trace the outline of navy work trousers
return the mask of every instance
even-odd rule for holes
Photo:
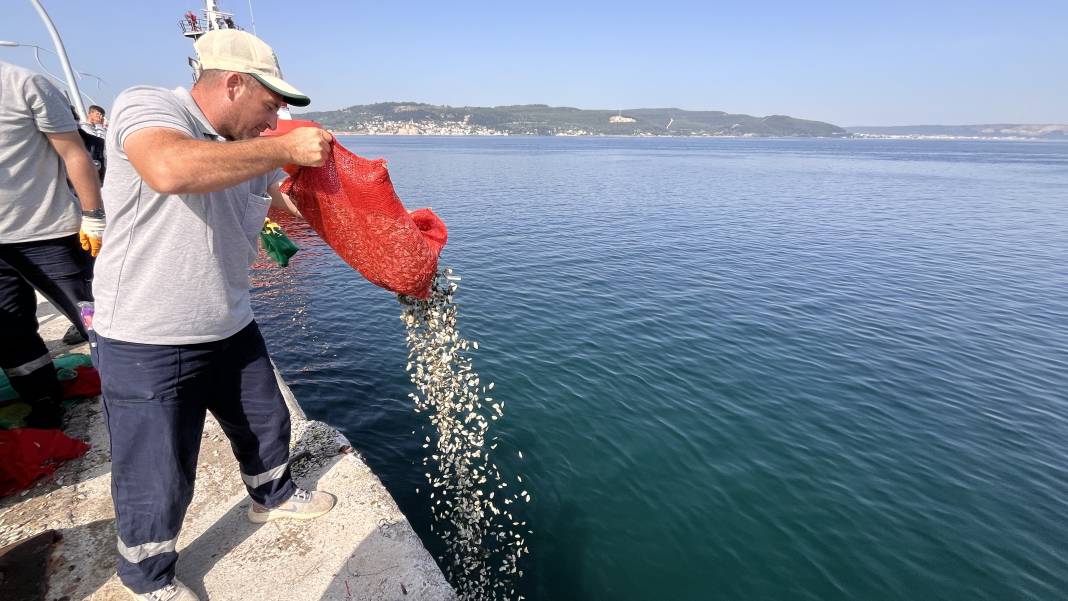
[[[254,321],[239,332],[223,340],[198,344],[167,346],[123,342],[96,336],[95,362],[100,372],[112,455],[112,492],[115,509],[119,556],[118,573],[125,586],[137,593],[150,592],[172,582],[177,558],[176,543],[182,523],[193,494],[198,455],[206,414],[209,410],[221,425],[240,465],[241,476],[253,501],[270,508],[286,502],[296,489],[289,472],[290,417],[274,375],[263,337]]]
[[[0,244],[0,366],[7,374],[14,390],[28,403],[59,402],[60,388],[49,353],[38,332],[36,288],[85,335],[77,303],[81,301],[91,301],[91,256],[81,248],[77,234],[56,239],[28,242]]]

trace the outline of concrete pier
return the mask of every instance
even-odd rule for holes
[[[180,555],[176,575],[204,600],[221,601],[420,600],[455,600],[455,594],[386,489],[339,432],[324,423],[308,419],[279,375],[279,383],[290,407],[293,422],[292,457],[305,457],[291,464],[296,483],[306,488],[327,490],[339,496],[338,506],[324,517],[307,522],[279,521],[259,525],[248,522],[245,513],[250,503],[229,445],[214,418],[208,417],[200,453],[195,494],[178,543]],[[32,489],[0,499],[0,547],[51,529],[62,534],[48,565],[48,600],[118,600],[130,598],[115,576],[116,538],[110,490],[110,463],[107,430],[99,398],[79,403],[68,415],[66,434],[86,441],[93,447],[84,457],[62,465],[52,477],[42,479]],[[71,348],[60,341],[70,323],[47,302],[38,305],[42,335],[54,355],[70,352],[88,353],[87,343]]]

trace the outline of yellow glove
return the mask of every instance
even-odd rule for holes
[[[102,245],[102,238],[106,223],[105,218],[82,216],[81,230],[79,236],[81,245],[84,250],[89,252],[93,258],[97,256]]]
[[[269,218],[265,218],[265,223],[263,228],[262,233],[267,234],[273,234],[277,231],[281,229],[279,225],[268,217]]]

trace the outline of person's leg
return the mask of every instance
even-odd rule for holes
[[[255,321],[240,332],[226,341],[226,348],[220,356],[214,384],[217,394],[208,406],[226,433],[241,467],[242,477],[253,501],[248,510],[248,518],[255,523],[262,523],[276,519],[313,519],[329,512],[338,500],[327,492],[302,490],[292,481],[288,465],[290,430],[289,413],[277,384],[265,344]]]
[[[98,368],[101,375],[104,405],[111,442],[112,469],[112,490],[118,538],[118,574],[124,585],[136,594],[158,590],[172,582],[177,559],[176,542],[186,511],[191,500],[210,384],[210,366],[214,350],[211,345],[163,346],[127,343],[96,336]]]
[[[275,507],[285,502],[296,490],[288,469],[290,434],[290,420],[289,413],[277,384],[264,341],[254,321],[226,341],[215,368],[213,395],[208,407],[228,437],[241,469],[241,476],[253,501],[268,507]]]
[[[0,365],[20,399],[33,407],[27,422],[30,427],[50,429],[62,427],[62,414],[61,405],[62,393],[48,349],[38,333],[38,322],[36,316],[36,296],[32,288],[13,268],[0,258]],[[10,250],[0,246],[0,257]]]
[[[54,306],[68,317],[84,338],[88,337],[76,303],[83,301],[91,302],[92,257],[81,248],[77,234],[57,239],[4,245],[9,249],[1,257],[31,285],[42,293]]]

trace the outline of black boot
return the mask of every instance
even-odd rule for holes
[[[30,409],[30,414],[26,416],[26,427],[47,430],[63,430],[63,403],[58,393],[29,401]]]
[[[81,333],[75,325],[71,325],[62,338],[62,343],[73,346],[80,344],[86,341],[85,337]]]
[[[26,427],[40,429],[62,429],[63,425],[63,417],[64,411],[61,402],[48,398],[44,398],[31,403],[31,412],[25,419]]]

